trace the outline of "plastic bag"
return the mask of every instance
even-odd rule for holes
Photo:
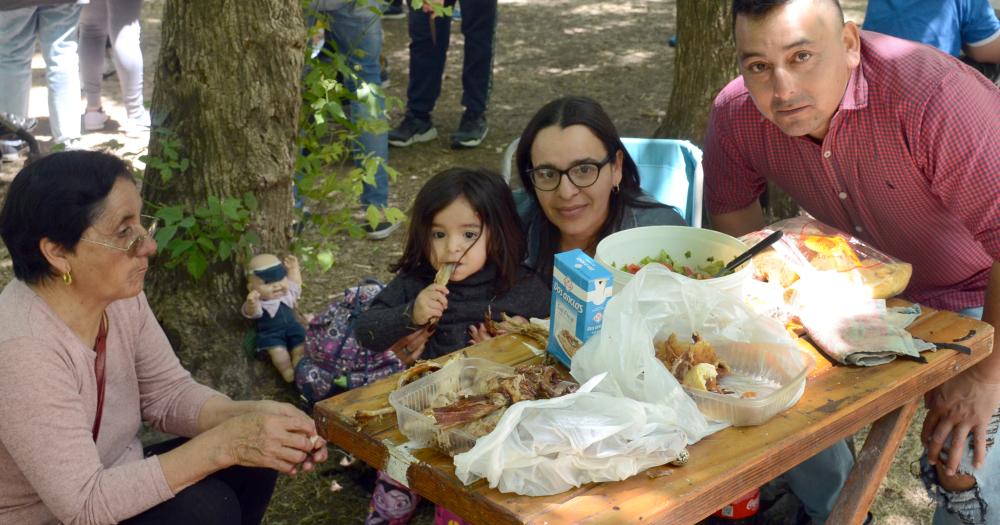
[[[779,284],[783,288],[787,288],[800,278],[808,269],[839,274],[845,279],[862,287],[870,298],[883,299],[897,295],[905,289],[912,274],[912,266],[878,250],[852,236],[820,222],[808,215],[802,215],[780,221],[759,231],[748,234],[740,239],[752,245],[776,230],[786,233],[774,247],[754,257],[755,276],[760,280]]]
[[[904,329],[914,318],[899,318],[886,308],[884,298],[896,295],[904,290],[912,273],[911,266],[807,215],[802,215],[773,224],[740,239],[750,244],[779,229],[786,234],[773,247],[754,258],[755,277],[760,281],[749,288],[748,301],[757,311],[785,322],[800,322],[817,346],[833,359],[843,364],[873,366],[889,362],[900,355],[920,360],[919,352],[934,346],[913,337]]]
[[[687,437],[682,429],[670,423],[669,411],[653,405],[590,390],[605,377],[597,375],[575,393],[552,399],[520,402],[508,408],[493,431],[479,439],[470,451],[455,456],[456,475],[465,485],[486,477],[491,488],[523,495],[538,496],[557,494],[586,483],[623,480],[651,467],[677,459],[686,446]]]
[[[573,358],[571,374],[581,383],[603,372],[608,372],[608,377],[595,390],[661,406],[676,413],[676,419],[688,434],[690,443],[696,442],[706,435],[727,426],[721,423],[708,421],[671,373],[655,355],[653,340],[658,335],[674,333],[681,337],[690,337],[694,332],[716,345],[732,342],[774,344],[790,353],[799,354],[793,342],[780,323],[755,313],[737,297],[719,290],[709,282],[687,279],[655,264],[642,269],[620,294],[613,298],[605,311],[604,324],[600,333],[585,344]],[[792,405],[802,395],[800,390],[786,407]]]

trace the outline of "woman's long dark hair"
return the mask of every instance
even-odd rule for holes
[[[581,96],[566,96],[547,103],[531,119],[522,133],[517,149],[515,161],[523,186],[537,205],[538,199],[529,172],[533,167],[530,153],[537,134],[544,128],[557,125],[562,129],[575,125],[585,125],[604,145],[608,153],[612,154],[619,151],[623,154],[622,177],[618,190],[611,193],[608,216],[598,233],[597,241],[619,230],[627,207],[647,208],[663,206],[655,201],[642,200],[638,168],[621,141],[615,125],[599,103],[590,98]],[[541,243],[535,269],[542,276],[551,275],[554,255],[559,246],[560,231],[546,218],[540,236]]]
[[[452,168],[436,174],[422,187],[415,199],[410,215],[410,222],[404,252],[398,262],[389,268],[394,272],[410,272],[430,267],[428,255],[431,229],[435,215],[460,197],[465,197],[482,222],[483,230],[488,233],[487,246],[488,261],[496,264],[499,275],[497,291],[501,293],[511,289],[518,277],[518,269],[524,256],[526,242],[510,189],[499,174],[484,169]]]

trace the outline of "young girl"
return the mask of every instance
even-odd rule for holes
[[[398,273],[355,323],[355,336],[362,345],[374,351],[385,351],[397,341],[437,318],[437,327],[424,346],[413,350],[410,357],[428,359],[450,353],[484,337],[480,326],[488,312],[498,320],[501,313],[526,317],[546,317],[549,312],[550,290],[540,278],[521,264],[525,249],[525,241],[510,190],[501,177],[486,170],[454,168],[435,175],[422,188],[414,201],[404,253],[392,269]],[[365,524],[405,524],[412,515],[419,497],[380,473],[373,495],[371,512]],[[434,284],[435,275],[442,265],[455,264],[448,285]]]

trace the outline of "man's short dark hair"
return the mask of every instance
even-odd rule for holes
[[[24,167],[12,181],[0,212],[0,235],[11,256],[15,277],[29,284],[35,284],[55,273],[40,250],[39,241],[44,237],[70,250],[74,249],[85,231],[103,211],[104,201],[118,177],[134,181],[126,163],[111,154],[86,151],[67,151],[51,154]]]
[[[732,5],[732,20],[733,30],[735,30],[735,23],[738,16],[742,15],[751,18],[759,18],[765,16],[774,9],[784,5],[793,0],[733,0]],[[841,19],[843,19],[843,11],[841,6],[839,0],[827,0],[834,3],[838,10]]]

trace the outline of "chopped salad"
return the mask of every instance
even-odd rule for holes
[[[680,264],[673,259],[665,250],[661,250],[656,256],[650,257],[644,257],[637,263],[632,263],[624,265],[622,269],[626,272],[632,274],[637,273],[640,269],[648,264],[657,263],[661,264],[672,271],[691,278],[700,280],[714,278],[718,273],[724,269],[725,264],[722,260],[718,260],[711,256],[706,258],[705,264],[695,267]],[[684,255],[687,259],[691,258],[691,252],[687,251]]]

